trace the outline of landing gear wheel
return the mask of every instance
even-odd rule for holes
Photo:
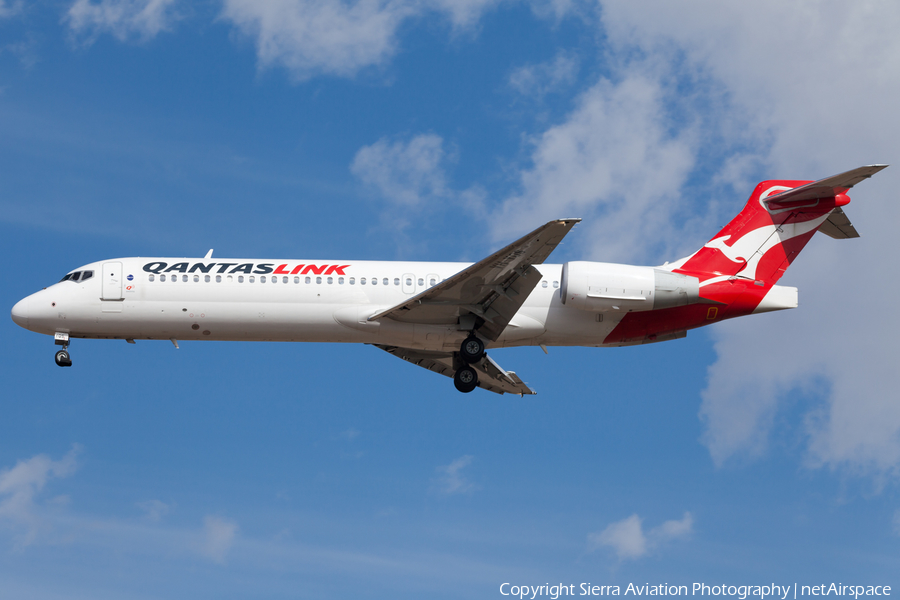
[[[473,335],[471,335],[462,342],[459,355],[463,361],[470,364],[475,363],[481,360],[485,353],[485,344],[481,339]]]
[[[457,390],[463,393],[468,393],[472,391],[477,387],[478,381],[477,372],[472,367],[464,366],[457,370],[454,376],[454,383]]]
[[[61,350],[56,353],[55,358],[56,364],[61,367],[70,367],[72,364],[69,354],[66,350]]]

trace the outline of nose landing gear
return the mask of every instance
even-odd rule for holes
[[[62,349],[56,352],[55,359],[56,364],[61,367],[69,367],[73,365],[69,354],[67,350],[69,341],[69,337],[68,333],[57,332],[54,337],[56,345],[62,346]]]

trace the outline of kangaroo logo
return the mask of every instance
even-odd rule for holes
[[[733,236],[727,235],[716,238],[705,244],[704,248],[708,248],[718,250],[730,261],[737,264],[745,263],[744,267],[739,270],[735,275],[755,280],[758,263],[769,250],[783,242],[814,230],[827,218],[828,213],[818,218],[798,223],[787,223],[779,226],[769,225],[752,230],[738,239],[730,246],[725,243]]]

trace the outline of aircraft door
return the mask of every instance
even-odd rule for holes
[[[408,294],[414,294],[416,291],[416,280],[414,274],[407,273],[403,275],[401,280],[402,288],[403,293]]]
[[[108,262],[103,264],[102,269],[102,292],[101,299],[105,301],[119,301],[123,300],[122,290],[123,280],[123,268],[121,262]]]

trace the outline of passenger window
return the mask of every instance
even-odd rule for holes
[[[149,281],[152,282],[155,280],[155,275],[151,273],[149,276]]]
[[[361,278],[360,279],[360,285],[365,285],[366,283],[366,279],[367,278],[363,277]]]
[[[182,275],[182,280],[183,282],[187,282],[188,281],[188,277],[185,273],[185,275]]]
[[[249,276],[248,278],[248,282],[250,283],[254,283],[255,281],[255,277],[253,276]]]
[[[312,283],[311,282],[311,277],[307,276],[305,279],[305,283],[308,284]]]
[[[221,283],[222,280],[221,275],[216,275],[216,283]]]
[[[321,284],[322,282],[322,277],[316,277],[316,282],[317,284]]]
[[[265,277],[264,275],[260,277],[260,281],[261,283],[265,283],[266,281],[266,275]],[[252,282],[252,277],[251,280]]]
[[[299,284],[300,280],[301,279],[297,276],[295,276],[293,281],[295,284]]]
[[[350,277],[349,280],[349,284],[351,285],[355,285],[355,279],[354,277]]]
[[[329,284],[329,285],[333,283],[333,277],[327,277],[327,284]]]
[[[559,286],[559,282],[557,281],[553,281],[553,288],[558,288]]]
[[[547,288],[548,286],[548,282],[543,280],[541,284],[542,288]]]
[[[282,279],[282,283],[287,284],[289,280],[287,276],[284,276]]]
[[[196,273],[193,277],[193,281],[195,282],[199,282],[199,275],[196,275]]]
[[[399,286],[400,284],[400,279],[398,278],[394,278],[394,284],[395,286]]]
[[[208,283],[212,280],[211,279],[210,275],[205,275],[204,277],[204,281],[207,283]]]
[[[389,279],[387,278],[383,278],[383,282],[382,280],[383,285],[389,285]],[[399,280],[395,280],[397,281],[398,284],[399,282]]]
[[[342,285],[344,283],[344,279],[343,277],[339,277],[338,280],[338,284]]]
[[[166,280],[166,276],[165,274],[161,274],[160,276],[160,280],[161,282],[165,282]],[[152,278],[152,275],[151,276]]]
[[[239,275],[238,277],[238,281],[239,283],[243,283],[244,281],[244,279],[243,275]]]
[[[408,286],[411,286],[412,284],[412,278],[407,277],[406,280],[405,284]]]
[[[372,279],[371,277],[371,285],[377,285],[378,283],[378,282],[377,278],[373,277]]]
[[[423,286],[424,284],[424,279],[422,278],[418,278],[417,284],[419,285],[417,286]]]
[[[233,276],[231,275],[227,275],[226,280],[227,283],[232,283],[233,281]]]

